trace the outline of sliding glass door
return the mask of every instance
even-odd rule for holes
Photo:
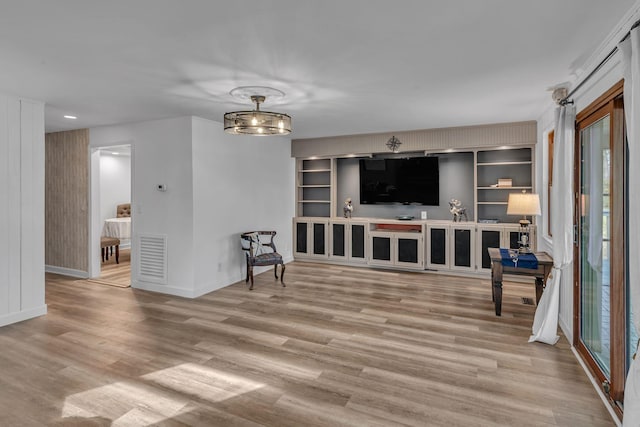
[[[625,182],[625,143],[621,82],[577,116],[575,202],[576,245],[574,278],[575,282],[574,339],[576,348],[601,384],[603,392],[608,396],[613,407],[618,409],[623,396],[624,382],[628,361],[629,340],[633,338],[627,333],[629,314],[627,303],[625,232],[626,215],[625,210],[626,187]]]
[[[611,160],[610,159],[610,116],[608,114],[580,131],[580,151],[581,155],[580,194],[581,211],[579,220],[580,234],[579,244],[581,289],[580,298],[581,313],[580,320],[581,339],[589,352],[607,377],[610,378],[610,364],[611,338],[609,333],[611,321],[610,274],[610,201],[609,197]]]

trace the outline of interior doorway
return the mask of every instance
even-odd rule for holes
[[[91,191],[93,243],[92,248],[92,267],[91,281],[114,286],[129,287],[131,283],[131,233],[132,225],[131,206],[132,184],[132,154],[131,143],[111,146],[95,148],[91,154],[91,171],[92,180]]]

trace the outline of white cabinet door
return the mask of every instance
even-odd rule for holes
[[[329,223],[327,219],[298,218],[294,220],[294,256],[304,258],[328,258],[329,254],[329,238]]]
[[[395,265],[407,268],[424,269],[424,238],[422,233],[395,233],[393,244],[394,246],[394,257]]]
[[[497,248],[504,247],[504,236],[505,232],[503,224],[478,224],[477,228],[476,251],[476,259],[477,271],[491,272],[491,261],[487,250],[489,247],[493,247]]]
[[[361,221],[352,221],[348,219],[339,218],[330,220],[329,225],[329,258],[336,261],[354,263],[366,263],[368,251],[367,236],[368,223]]]
[[[450,228],[450,266],[451,270],[464,271],[470,271],[472,272],[476,270],[475,244],[476,228],[475,224],[453,224]]]
[[[448,225],[427,225],[426,246],[426,265],[428,269],[439,270],[448,270],[450,257],[449,254],[449,237],[450,229]]]
[[[394,266],[415,269],[424,269],[424,238],[422,233],[405,233],[387,232],[371,231],[369,239],[369,265],[384,266]]]
[[[369,224],[366,222],[355,222],[349,221],[348,234],[348,261],[352,263],[366,263],[368,260],[368,247],[367,243],[368,239],[368,230]]]
[[[393,266],[395,262],[395,233],[391,232],[371,231],[369,234],[369,264],[379,266]]]
[[[345,220],[331,220],[329,224],[329,259],[343,262],[347,261],[349,253],[349,240],[348,236],[349,232],[349,223]]]

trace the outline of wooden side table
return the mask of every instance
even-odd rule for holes
[[[534,252],[538,262],[538,269],[533,269],[518,267],[508,267],[502,265],[502,259],[499,248],[488,248],[488,252],[492,263],[491,271],[492,283],[492,299],[495,304],[495,312],[497,316],[501,316],[502,296],[502,286],[503,274],[520,275],[534,277],[536,285],[536,304],[539,303],[548,276],[553,266],[553,259],[545,252]]]

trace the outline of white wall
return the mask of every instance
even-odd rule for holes
[[[277,242],[279,251],[290,261],[291,257],[292,225],[291,220],[294,213],[294,161],[290,156],[290,140],[286,138],[232,136],[225,134],[220,123],[198,118],[183,117],[117,126],[98,127],[90,129],[90,146],[94,148],[114,145],[131,144],[133,153],[132,220],[132,283],[134,287],[188,297],[195,297],[233,283],[244,277],[243,253],[240,249],[239,232],[258,228],[274,229],[278,231]],[[135,238],[141,234],[162,234],[167,236],[168,254],[168,283],[164,285],[141,281],[137,269],[138,250]],[[157,184],[166,184],[167,192],[156,191]]]
[[[44,274],[44,107],[42,103],[0,95],[0,308],[0,326],[46,314]]]
[[[132,286],[182,296],[193,296],[194,281],[193,266],[193,209],[191,151],[191,117],[175,118],[122,125],[99,127],[90,129],[90,147],[96,147],[131,144],[133,155],[132,176]],[[168,280],[166,285],[142,281],[139,275],[137,263],[139,256],[136,237],[143,234],[166,235],[168,248],[167,263]],[[161,192],[156,190],[156,184],[165,184],[169,191]]]
[[[295,160],[290,156],[291,144],[290,138],[245,136],[225,134],[221,123],[194,117],[193,122],[194,241],[194,260],[196,287],[196,294],[202,294],[244,279],[246,272],[244,254],[240,249],[239,233],[255,230],[276,230],[275,244],[287,263],[292,259],[292,218],[295,212]]]
[[[114,155],[107,151],[100,151],[100,175],[99,179],[100,207],[100,221],[101,223],[106,219],[115,217],[117,205],[131,202],[131,157],[127,155]]]

